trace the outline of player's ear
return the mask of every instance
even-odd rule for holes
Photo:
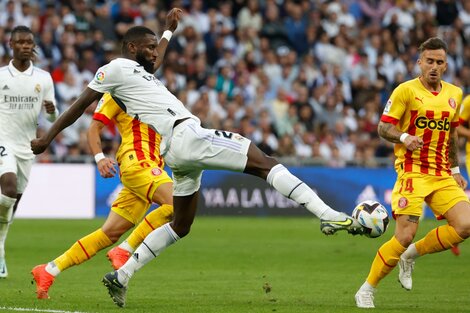
[[[134,55],[135,55],[137,50],[137,46],[135,42],[130,42],[128,43],[127,44],[127,50],[129,54]]]

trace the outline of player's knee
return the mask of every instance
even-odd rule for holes
[[[247,173],[266,179],[270,171],[275,165],[279,164],[279,163],[275,158],[268,156],[264,153],[259,155],[255,158],[249,158],[245,171]]]
[[[8,185],[3,187],[2,188],[2,194],[8,197],[12,198],[16,198],[17,196],[17,190],[16,186]]]
[[[102,229],[104,233],[109,239],[113,244],[117,242],[125,231],[113,229],[108,229],[102,228]]]
[[[184,224],[178,223],[174,223],[174,221],[171,225],[172,228],[179,237],[180,238],[182,238],[189,234],[189,233],[191,229],[191,225]]]
[[[469,237],[470,237],[470,220],[462,220],[457,223],[458,224],[453,226],[456,232],[461,238],[466,239]]]
[[[399,234],[395,234],[395,236],[397,240],[402,246],[406,248],[413,242],[415,234],[410,232],[403,232]]]

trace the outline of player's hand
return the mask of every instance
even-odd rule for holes
[[[416,136],[410,135],[405,138],[404,143],[407,149],[413,151],[417,149],[421,149],[423,147],[424,143],[422,139],[422,138]]]
[[[455,173],[457,174],[453,174],[453,177],[456,181],[459,186],[460,187],[464,190],[465,190],[468,184],[467,180],[459,173]]]
[[[117,172],[115,165],[116,164],[114,160],[110,158],[105,157],[105,158],[101,160],[97,163],[97,167],[100,174],[103,178],[110,178],[114,177]]]
[[[53,102],[46,100],[45,101],[44,99],[43,104],[47,113],[50,114],[51,114],[55,112],[55,107],[53,103]]]
[[[48,143],[42,136],[41,138],[37,138],[32,140],[31,143],[31,149],[35,155],[39,154],[45,151],[49,145],[49,141]]]
[[[172,32],[174,32],[176,29],[178,25],[178,23],[182,16],[183,12],[181,9],[177,8],[172,8],[174,9],[171,9],[167,16],[166,21],[166,29]]]

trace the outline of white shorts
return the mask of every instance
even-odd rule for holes
[[[238,134],[225,131],[210,129],[205,129],[200,126],[198,122],[192,119],[188,119],[175,127],[173,131],[173,135],[169,144],[169,148],[164,157],[166,164],[172,169],[174,184],[174,196],[185,196],[190,195],[199,190],[200,186],[202,172],[206,169],[227,170],[242,172],[246,166],[248,149],[252,141]]]
[[[22,194],[27,186],[29,177],[34,159],[25,160],[17,158],[13,151],[7,146],[0,144],[0,176],[6,173],[12,173],[16,174],[17,178],[17,193]]]

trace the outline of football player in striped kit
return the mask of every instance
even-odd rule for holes
[[[464,191],[468,183],[459,172],[457,125],[459,125],[459,115],[462,98],[462,90],[458,87],[442,80],[442,76],[447,67],[447,44],[439,38],[430,38],[420,45],[418,62],[421,72],[419,77],[400,84],[392,93],[385,108],[378,127],[379,136],[395,144],[395,167],[398,177],[392,192],[392,209],[396,224],[394,236],[379,248],[366,280],[355,295],[356,305],[360,308],[374,308],[374,296],[378,283],[399,264],[399,281],[404,289],[411,290],[412,286],[411,274],[417,257],[450,249],[470,236],[470,203]],[[436,216],[443,216],[448,223],[432,230],[420,240],[413,243],[418,227],[424,201]]]
[[[9,44],[13,54],[13,58],[8,65],[0,68],[0,186],[1,190],[0,199],[0,278],[6,278],[8,274],[5,259],[5,243],[9,227],[19,202],[27,185],[34,157],[30,147],[30,141],[35,138],[38,125],[38,118],[41,111],[45,111],[46,119],[51,122],[55,120],[59,113],[56,107],[53,82],[49,73],[33,65],[35,41],[32,31],[27,26],[17,26],[12,30]]]

